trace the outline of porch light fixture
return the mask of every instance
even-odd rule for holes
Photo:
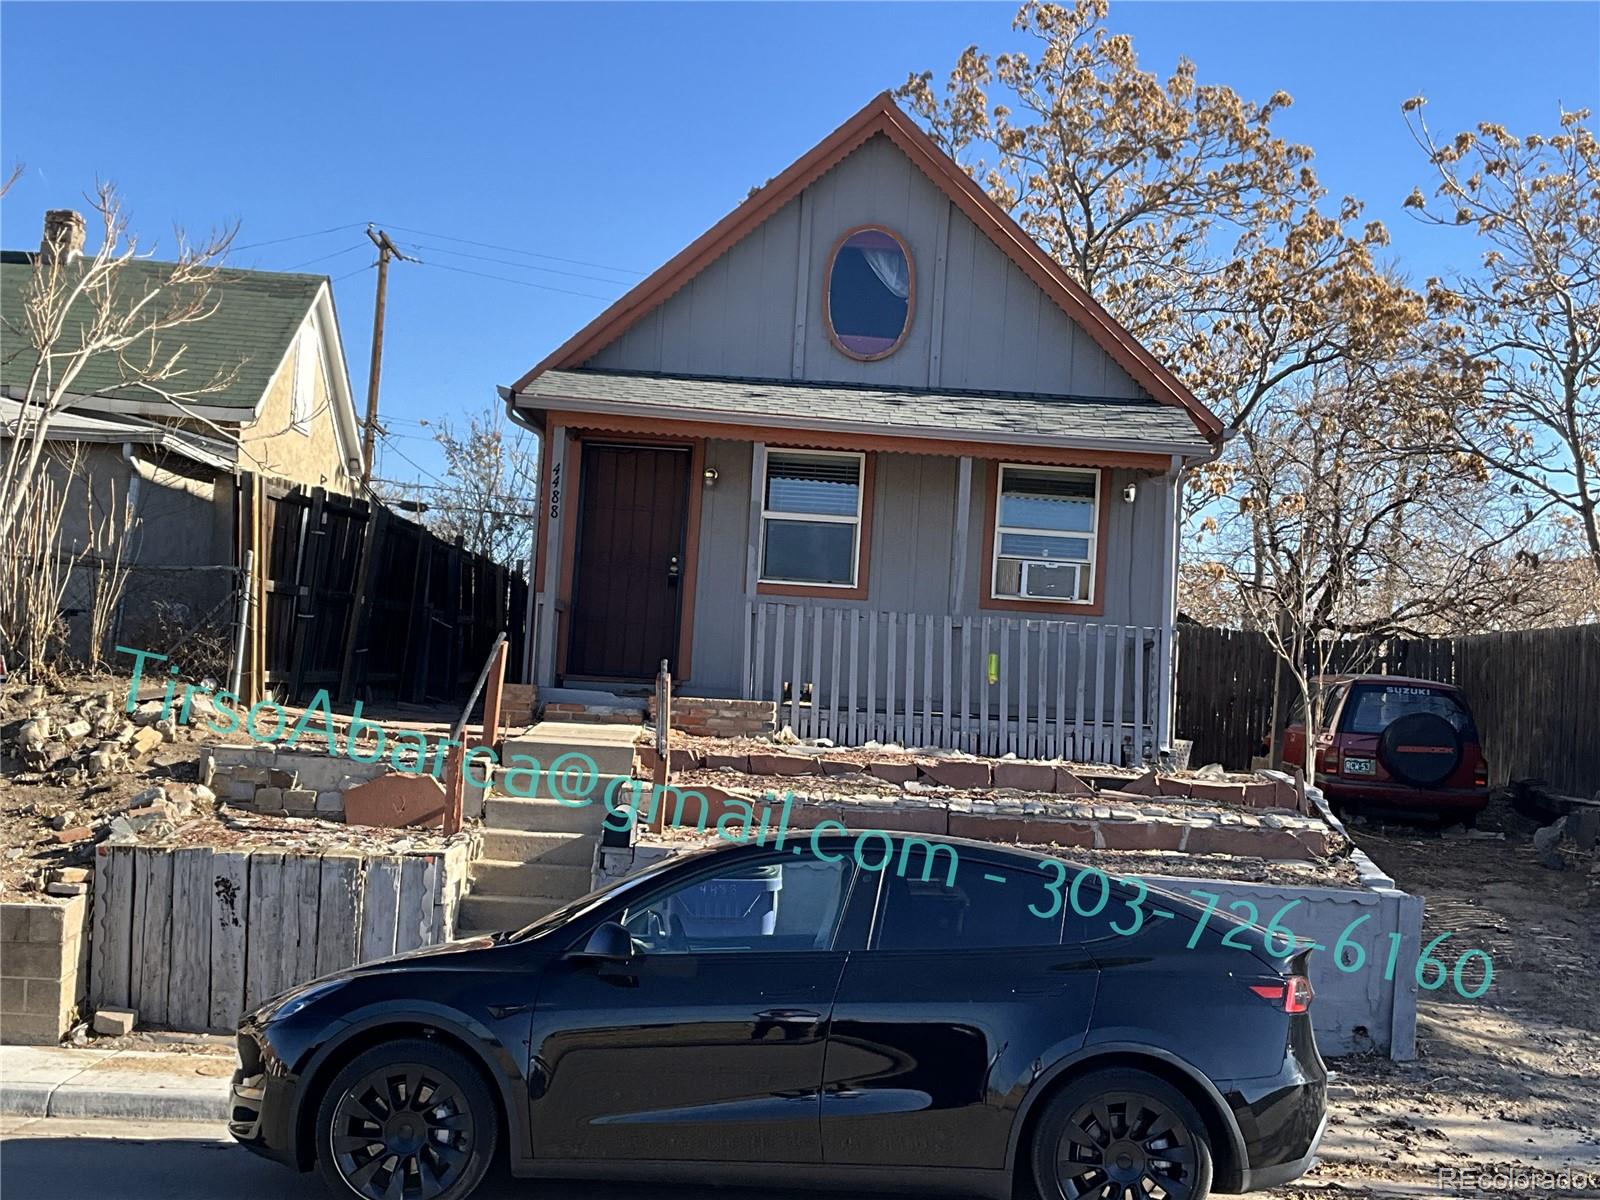
[[[718,470],[714,467],[706,467],[703,471],[703,479],[706,487],[714,487],[719,477]]]
[[[1125,502],[1130,504],[1135,502],[1137,494],[1137,484],[1129,482],[1124,488],[1122,494]]]

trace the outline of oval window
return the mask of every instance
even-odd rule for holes
[[[883,228],[871,227],[851,231],[837,245],[830,264],[826,307],[831,336],[839,350],[853,358],[868,361],[885,357],[897,348],[909,329],[915,273],[907,249],[897,236]]]

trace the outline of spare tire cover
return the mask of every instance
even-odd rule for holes
[[[1379,741],[1379,756],[1389,774],[1401,782],[1420,787],[1434,787],[1449,777],[1459,764],[1462,754],[1461,739],[1449,721],[1435,713],[1413,713],[1399,718],[1384,729]]]

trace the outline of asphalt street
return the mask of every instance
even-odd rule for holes
[[[111,1200],[332,1200],[317,1174],[300,1175],[238,1148],[211,1124],[7,1118],[0,1118],[0,1195],[9,1200],[75,1193]],[[501,1174],[491,1179],[476,1200],[646,1200],[704,1200],[707,1188],[512,1180]],[[816,1200],[817,1192],[716,1190],[718,1200]],[[828,1193],[843,1200],[866,1200],[857,1194]]]

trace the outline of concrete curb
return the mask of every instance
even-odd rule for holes
[[[136,1120],[224,1121],[228,1118],[229,1078],[215,1075],[196,1075],[197,1068],[219,1063],[212,1056],[186,1056],[135,1051],[103,1051],[56,1047],[22,1047],[0,1046],[0,1114],[27,1117],[118,1118]]]

